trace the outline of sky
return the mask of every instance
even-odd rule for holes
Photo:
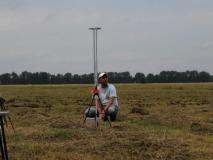
[[[13,72],[19,73],[23,71],[38,72],[43,71],[55,74],[69,72],[75,74],[93,73],[93,49],[92,32],[87,28],[97,26],[102,28],[98,33],[98,72],[109,71],[117,72],[128,71],[132,74],[139,72],[156,74],[163,70],[171,70],[182,71],[191,70],[206,71],[213,75],[213,0],[106,0],[0,0],[0,73]]]

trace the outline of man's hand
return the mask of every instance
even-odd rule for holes
[[[105,107],[104,110],[105,113],[108,111],[109,107]]]
[[[116,97],[110,97],[110,98],[105,108],[104,107],[105,114],[108,110],[112,105],[115,98]]]
[[[105,116],[105,111],[103,109],[99,114],[100,119],[102,119],[103,120]]]

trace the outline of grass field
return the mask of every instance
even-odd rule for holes
[[[134,84],[128,85],[116,84],[119,100],[120,109],[117,122],[112,122],[112,128],[105,122],[101,122],[99,129],[88,127],[82,127],[84,109],[89,105],[91,98],[90,91],[93,86],[85,85],[46,85],[35,86],[31,85],[21,86],[0,86],[0,96],[4,97],[7,101],[7,105],[16,130],[15,135],[10,125],[6,130],[8,137],[7,136],[9,154],[10,160],[41,160],[45,159],[54,160],[67,160],[71,159],[94,160],[104,159],[111,160],[126,160],[131,159],[140,160],[213,160],[213,83],[205,84],[148,84],[138,85]]]

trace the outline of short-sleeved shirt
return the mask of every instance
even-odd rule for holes
[[[115,97],[115,98],[112,105],[114,105],[117,110],[118,108],[118,103],[116,89],[114,85],[109,83],[108,82],[108,86],[106,88],[102,88],[101,85],[98,85],[98,90],[100,91],[99,94],[101,101],[103,105],[106,105],[111,97]]]

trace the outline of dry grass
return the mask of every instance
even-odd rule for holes
[[[125,85],[120,84],[116,86],[118,91],[120,108],[117,122],[112,123],[113,127],[111,129],[106,122],[102,122],[98,130],[82,126],[84,109],[89,105],[91,99],[90,90],[92,86],[86,85],[75,85],[13,86],[0,86],[0,95],[8,100],[7,106],[11,112],[10,115],[17,131],[15,135],[10,127],[7,128],[9,157],[14,160],[40,160],[45,159],[56,160],[67,160],[71,159],[78,160],[120,159],[151,160],[208,160],[213,159],[213,84],[208,84],[155,84],[135,85],[137,84]]]

